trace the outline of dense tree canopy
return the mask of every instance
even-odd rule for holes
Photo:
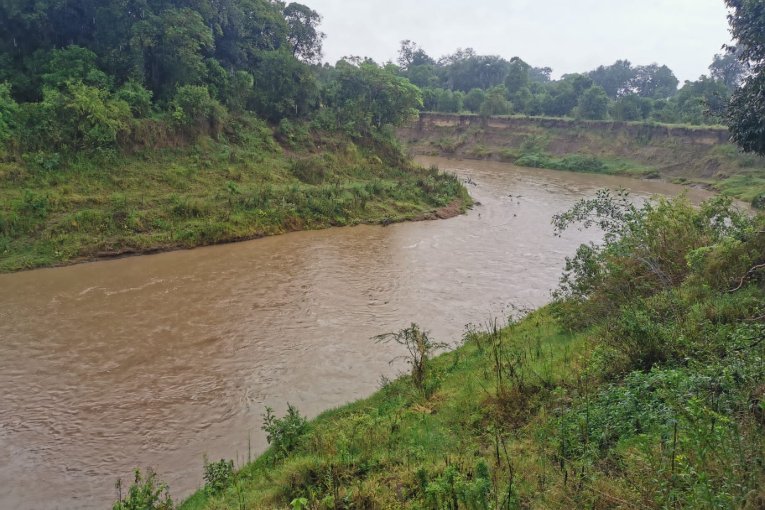
[[[186,134],[219,133],[230,115],[255,114],[275,124],[287,118],[314,121],[325,129],[341,129],[361,135],[407,120],[416,109],[457,113],[467,111],[484,115],[523,114],[623,120],[700,123],[719,122],[732,90],[744,81],[731,104],[731,117],[740,126],[738,138],[745,147],[757,149],[761,111],[750,106],[764,88],[759,73],[765,59],[764,42],[760,40],[763,9],[758,2],[730,0],[734,35],[743,42],[735,55],[717,55],[707,75],[678,89],[678,80],[667,66],[656,64],[636,66],[624,59],[592,71],[553,79],[550,67],[536,67],[518,57],[507,59],[496,55],[480,55],[470,47],[436,59],[413,41],[402,41],[396,64],[381,65],[354,56],[332,66],[321,63],[323,34],[318,27],[322,16],[305,5],[275,0],[8,0],[0,3],[0,139],[0,148],[8,152],[86,150],[118,146],[121,139],[133,139],[137,124],[151,121]]]
[[[687,82],[678,90],[679,81],[670,68],[656,63],[636,66],[627,60],[617,60],[614,64],[601,66],[589,72],[566,75],[559,79],[552,79],[552,69],[548,67],[535,67],[516,56],[508,60],[498,56],[479,55],[471,47],[437,59],[433,58],[415,42],[408,40],[402,42],[398,60],[398,72],[423,90],[424,109],[448,113],[462,110],[485,115],[500,112],[528,115],[569,116],[600,120],[651,121],[671,123],[718,124],[722,121],[723,109],[735,85],[743,76],[741,69],[727,57],[716,56],[710,68],[710,76],[702,76],[696,81]],[[506,95],[501,101],[497,94],[500,89]]]
[[[274,0],[41,0],[34,2],[10,0],[0,4],[0,102],[0,147],[22,153],[32,151],[73,151],[112,148],[141,130],[140,123],[150,123],[187,136],[220,133],[229,116],[250,112],[276,124],[285,119],[317,120],[324,129],[342,129],[359,136],[389,124],[401,122],[422,106],[420,91],[396,72],[367,61],[342,61],[335,67],[320,68],[323,34],[319,29],[320,15],[305,5]],[[412,62],[421,66],[423,52],[414,52]],[[451,109],[459,112],[463,106],[459,99]]]
[[[727,113],[727,118],[731,131],[733,140],[745,150],[765,155],[765,5],[761,1],[747,0],[725,0],[731,10],[729,21],[733,37],[737,44],[735,51],[740,62],[749,71],[749,75],[743,80],[743,85],[734,92]]]

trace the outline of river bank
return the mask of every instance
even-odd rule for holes
[[[662,179],[675,183],[715,190],[756,206],[765,198],[765,158],[743,153],[730,142],[727,128],[651,124],[605,121],[586,121],[570,119],[522,117],[496,117],[485,119],[478,116],[422,113],[419,120],[399,130],[399,136],[408,146],[411,154],[509,162],[522,166],[611,175],[621,175],[643,179]]]
[[[763,344],[765,288],[761,271],[765,247],[764,218],[749,220],[721,206],[697,209],[681,199],[646,209],[625,237],[612,242],[617,258],[604,252],[614,267],[598,277],[583,301],[572,294],[521,319],[468,327],[454,351],[427,361],[430,348],[417,329],[406,330],[422,358],[409,358],[411,374],[384,384],[372,397],[325,413],[308,424],[295,414],[268,423],[272,446],[265,454],[236,471],[220,470],[208,477],[206,487],[180,505],[183,510],[257,508],[572,508],[758,508],[763,501],[765,426],[765,348]],[[653,252],[662,253],[662,269],[673,267],[669,281],[650,276],[654,268],[632,263]],[[729,216],[736,225],[711,227],[708,218]],[[656,245],[641,244],[645,231]],[[625,271],[642,282],[624,281]],[[688,258],[693,264],[673,265]],[[618,251],[632,245],[636,251]]]
[[[0,507],[63,510],[101,510],[116,500],[115,480],[130,483],[132,468],[152,466],[179,500],[201,487],[203,454],[211,460],[234,459],[240,466],[251,451],[253,458],[268,447],[260,426],[265,405],[282,415],[288,401],[309,417],[373,394],[379,387],[380,374],[393,379],[404,363],[388,364],[401,353],[394,345],[375,344],[370,337],[401,328],[416,320],[440,342],[459,340],[466,324],[505,316],[510,305],[535,309],[548,303],[566,258],[582,243],[598,242],[600,233],[571,231],[555,237],[549,218],[602,187],[630,187],[636,199],[681,193],[685,188],[665,183],[579,173],[520,168],[502,162],[417,159],[422,166],[436,165],[471,182],[470,193],[481,205],[447,221],[407,222],[383,227],[368,225],[296,232],[252,241],[85,264],[0,275],[0,413]],[[690,189],[694,202],[710,194]]]
[[[418,167],[402,156],[390,141],[378,140],[359,145],[339,134],[313,133],[299,144],[278,141],[270,127],[256,122],[245,132],[238,132],[239,142],[206,138],[191,145],[76,157],[53,170],[36,161],[0,163],[0,273],[167,251],[260,238],[281,233],[363,223],[381,224],[449,216],[463,212],[471,200],[456,178]]]

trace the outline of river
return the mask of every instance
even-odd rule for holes
[[[69,509],[109,508],[115,497],[114,481],[120,477],[129,483],[133,467],[152,466],[178,499],[200,486],[204,453],[214,460],[226,457],[240,464],[266,447],[260,424],[265,404],[282,411],[288,401],[309,416],[374,392],[382,374],[389,376],[401,369],[388,363],[398,353],[393,345],[374,345],[371,336],[407,327],[413,321],[430,330],[437,341],[458,341],[466,325],[506,315],[509,306],[536,307],[548,301],[565,259],[580,243],[597,240],[598,233],[571,231],[554,238],[549,218],[601,187],[627,187],[639,198],[658,193],[672,195],[684,189],[664,182],[521,168],[499,163],[420,158],[472,180],[469,191],[479,203],[469,214],[448,220],[302,232],[255,241],[0,276],[0,508]],[[691,189],[696,201],[705,194]]]

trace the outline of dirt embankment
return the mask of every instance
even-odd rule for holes
[[[696,127],[618,122],[544,118],[496,117],[486,119],[476,116],[423,113],[417,121],[399,131],[400,139],[406,143],[413,154],[432,155],[472,159],[494,159],[523,164],[531,156],[543,156],[547,158],[561,158],[574,155],[602,160],[617,173],[682,180],[710,184],[735,176],[765,174],[765,158],[742,154],[730,141],[727,129],[720,127]]]

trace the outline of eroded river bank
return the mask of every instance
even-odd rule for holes
[[[129,479],[133,466],[153,466],[170,485],[174,498],[186,495],[201,483],[202,456],[247,460],[249,439],[253,456],[266,446],[259,427],[264,404],[283,410],[288,401],[310,416],[375,391],[381,374],[392,375],[397,369],[387,363],[395,354],[393,346],[375,345],[369,337],[418,322],[442,342],[458,340],[466,323],[501,317],[509,305],[536,307],[547,301],[565,259],[582,242],[598,239],[596,233],[569,231],[561,238],[554,237],[549,217],[599,188],[623,186],[642,196],[680,193],[684,188],[656,181],[520,168],[500,163],[420,158],[471,179],[470,193],[482,204],[466,215],[444,221],[399,224],[386,227],[365,226],[298,233],[243,243],[0,276],[0,508],[105,508],[115,499],[114,480]],[[689,190],[695,200],[706,194]]]

